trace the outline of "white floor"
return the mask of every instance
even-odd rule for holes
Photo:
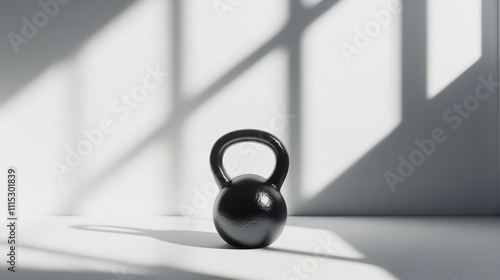
[[[286,228],[279,240],[266,249],[242,250],[230,248],[216,233],[211,219],[189,219],[173,217],[21,217],[18,236],[19,242],[17,273],[7,272],[5,261],[1,264],[0,279],[70,280],[74,279],[109,280],[182,279],[343,279],[392,280],[396,279],[459,280],[500,279],[500,218],[463,218],[355,217],[289,217]],[[0,252],[5,260],[5,242],[6,230],[2,229],[1,247]]]

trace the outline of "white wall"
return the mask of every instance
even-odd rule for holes
[[[285,142],[291,156],[291,169],[283,190],[291,214],[332,215],[496,215],[498,207],[498,105],[496,92],[478,105],[456,130],[451,127],[457,122],[443,119],[448,109],[472,95],[479,84],[478,77],[497,76],[497,3],[493,1],[398,1],[394,0],[296,1],[109,1],[77,1],[49,6],[53,14],[21,43],[14,41],[12,33],[23,36],[23,16],[31,22],[44,11],[37,1],[7,2],[0,4],[0,165],[18,167],[21,215],[176,215],[210,216],[215,190],[208,164],[208,156],[212,145],[223,133],[242,128],[256,128],[272,132]],[[259,145],[243,144],[229,150],[225,159],[227,166],[232,166],[231,175],[247,173],[270,174],[274,165],[273,153]],[[428,138],[436,128],[442,128],[447,137],[409,177],[398,174],[399,155],[407,159],[416,147],[414,140]],[[78,150],[78,144],[86,139],[81,130],[97,129],[103,121],[114,127],[68,172],[54,172],[54,163],[67,165],[68,147]],[[155,68],[170,74],[146,81],[153,84],[126,113],[123,98],[137,91]],[[387,171],[402,178],[392,186],[386,182]]]

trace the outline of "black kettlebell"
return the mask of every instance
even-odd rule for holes
[[[231,132],[223,136],[215,143],[210,156],[210,163],[213,174],[219,186],[220,191],[215,201],[213,213],[213,218],[216,229],[221,237],[230,245],[240,248],[260,248],[268,246],[278,238],[284,229],[287,218],[287,210],[285,200],[279,191],[286,177],[289,166],[289,157],[285,148],[279,139],[273,135],[263,131],[249,129]],[[230,180],[223,165],[223,156],[227,148],[236,143],[244,141],[255,141],[269,146],[273,151],[276,157],[276,165],[273,173],[268,179],[252,174],[240,175]]]

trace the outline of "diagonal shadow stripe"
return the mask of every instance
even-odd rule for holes
[[[486,174],[496,174],[496,164],[491,161],[491,153],[486,149],[463,149],[475,143],[479,147],[491,146],[492,142],[483,137],[486,125],[493,131],[498,131],[498,121],[485,124],[478,118],[470,118],[467,125],[472,129],[467,133],[461,132],[461,136],[449,135],[454,138],[441,146],[438,152],[447,154],[448,164],[442,164],[443,157],[438,155],[423,166],[412,175],[420,178],[410,178],[404,182],[404,189],[414,191],[391,193],[383,176],[388,167],[395,166],[399,153],[414,150],[413,140],[429,136],[430,129],[441,126],[442,114],[455,102],[460,102],[467,96],[474,93],[478,75],[486,73],[497,73],[496,63],[498,56],[495,46],[498,34],[495,35],[496,4],[492,1],[484,0],[482,11],[482,42],[483,56],[431,100],[421,101],[425,94],[425,63],[420,62],[415,65],[408,62],[425,58],[422,44],[409,44],[416,39],[402,36],[410,41],[402,44],[406,47],[402,55],[403,77],[402,90],[404,115],[408,116],[403,119],[400,125],[340,175],[326,185],[322,191],[312,198],[302,202],[297,211],[300,215],[342,215],[351,216],[410,215],[497,215],[497,192],[485,187],[497,184],[498,179]],[[415,28],[425,28],[425,2],[403,2],[412,8],[403,11],[403,33]],[[449,208],[441,206],[439,193],[444,191],[450,194],[449,199],[457,199],[456,195],[482,201],[486,206],[482,208],[492,210],[477,210],[464,202],[459,207]],[[458,192],[454,185],[469,183],[477,193]],[[493,101],[489,101],[482,106],[497,106],[497,97],[493,96]],[[415,31],[419,38],[425,37],[425,30]],[[482,164],[480,168],[475,168],[475,164]],[[457,170],[467,170],[467,172],[457,172]]]
[[[295,16],[290,18],[284,28],[255,51],[228,71],[222,76],[204,90],[189,100],[185,101],[179,99],[177,105],[169,119],[167,120],[153,132],[137,144],[108,167],[100,172],[94,177],[84,181],[76,186],[76,190],[66,201],[61,210],[66,215],[74,215],[78,206],[83,202],[85,196],[97,189],[100,183],[106,180],[106,177],[120,169],[124,164],[132,159],[139,154],[150,144],[159,139],[170,139],[175,131],[178,131],[184,121],[188,116],[221,90],[249,69],[269,53],[280,46],[289,47],[291,43],[290,38],[297,44],[296,37],[296,29],[302,31],[312,22],[323,14],[335,4],[339,1],[331,1],[324,0],[312,8],[298,12]],[[180,90],[181,86],[177,84],[176,88]],[[296,21],[293,19],[296,17],[300,18]],[[179,12],[174,10],[174,14]],[[178,60],[176,63],[181,64]]]
[[[0,105],[6,102],[28,83],[36,78],[56,62],[72,56],[80,47],[84,43],[103,27],[126,10],[136,2],[135,0],[109,0],[105,2],[96,0],[74,1],[59,7],[59,11],[49,22],[46,27],[40,29],[34,38],[30,39],[28,43],[19,46],[19,53],[15,53],[7,39],[0,49],[0,84],[2,88],[0,95]],[[34,1],[18,1],[15,6],[5,2],[0,3],[0,30],[4,37],[9,31],[20,35],[22,25],[21,16],[30,18],[37,9],[42,10]],[[12,21],[18,24],[19,30],[13,29],[6,29]],[[13,20],[12,16],[20,16]]]

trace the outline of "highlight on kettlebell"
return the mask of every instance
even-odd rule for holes
[[[262,248],[268,246],[278,239],[284,229],[287,218],[287,207],[280,190],[288,172],[289,164],[289,156],[283,144],[276,136],[264,131],[249,129],[232,131],[218,139],[212,149],[210,156],[210,164],[212,172],[220,190],[215,200],[213,214],[213,219],[217,232],[229,244],[238,248]],[[276,165],[272,174],[268,179],[254,174],[244,174],[231,179],[223,166],[223,157],[225,152],[231,145],[247,141],[253,141],[266,145],[271,148],[276,157]]]

